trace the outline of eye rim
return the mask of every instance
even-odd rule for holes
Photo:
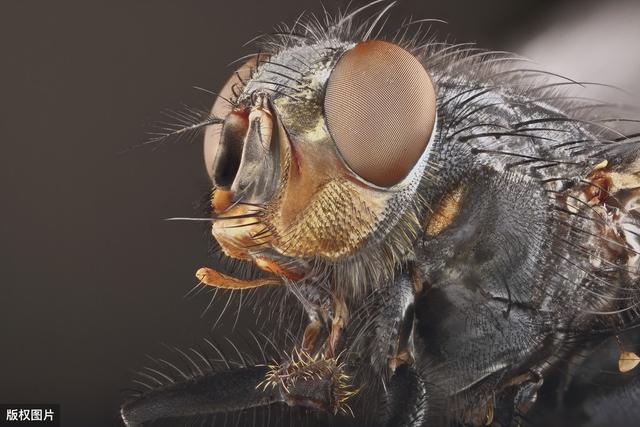
[[[401,46],[389,41],[376,39],[359,42],[341,53],[324,85],[322,107],[325,126],[327,131],[335,145],[337,155],[346,169],[359,181],[374,189],[387,190],[402,184],[412,175],[412,171],[419,165],[430,150],[438,133],[438,109],[436,85],[431,75],[420,60],[412,53]],[[373,45],[374,54],[378,53],[375,49],[382,49],[395,50],[395,54],[405,55],[423,78],[425,92],[414,92],[425,96],[416,98],[425,101],[423,112],[427,129],[418,140],[423,141],[413,157],[395,158],[396,163],[393,168],[388,168],[389,162],[384,162],[376,164],[374,169],[384,169],[384,176],[397,169],[400,173],[395,172],[395,179],[382,181],[367,171],[360,172],[353,166],[348,157],[344,152],[334,130],[332,128],[328,102],[328,96],[332,82],[332,78],[336,75],[336,71],[345,57],[356,50],[361,48]],[[392,152],[404,148],[404,151],[413,145],[409,143],[402,146],[393,147]],[[394,62],[387,60],[385,64],[398,65]],[[360,74],[368,74],[368,70],[360,70]],[[387,82],[395,80],[387,75]],[[390,115],[375,117],[379,120]],[[380,94],[376,94],[372,97],[381,98]]]

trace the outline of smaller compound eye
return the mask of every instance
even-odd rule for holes
[[[256,64],[255,56],[238,68],[225,84],[219,92],[212,109],[212,116],[225,119],[232,109],[231,100],[236,97],[243,85],[242,81],[249,80],[252,71]],[[205,164],[209,176],[213,176],[213,165],[218,152],[221,130],[221,126],[210,126],[205,130],[204,145],[204,154]]]
[[[389,187],[402,181],[415,165],[426,148],[434,128],[436,113],[436,95],[431,79],[422,65],[412,54],[392,43],[374,40],[360,43],[343,55],[336,65],[327,83],[324,103],[327,127],[342,157],[351,170],[364,179],[378,186]]]

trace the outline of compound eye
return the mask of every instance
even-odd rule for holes
[[[256,58],[253,57],[236,70],[219,92],[214,104],[211,113],[213,117],[226,118],[233,108],[229,101],[233,100],[243,87],[243,81],[247,81],[250,77],[252,71],[256,64]],[[212,176],[215,159],[218,152],[221,129],[223,127],[219,126],[210,126],[205,130],[204,145],[204,152],[205,166],[210,177]]]
[[[374,40],[360,43],[342,55],[332,72],[327,83],[324,103],[326,124],[345,162],[351,170],[365,180],[382,187],[390,187],[402,181],[415,165],[426,148],[434,128],[436,113],[436,98],[434,86],[427,72],[422,65],[412,54],[392,43]]]

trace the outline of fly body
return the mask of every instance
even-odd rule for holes
[[[626,425],[639,416],[640,385],[633,369],[639,362],[633,337],[638,322],[640,241],[640,138],[624,131],[592,101],[564,95],[563,88],[579,83],[532,69],[513,55],[439,42],[421,35],[416,28],[425,22],[409,22],[386,38],[378,27],[388,7],[357,25],[358,16],[374,4],[321,21],[313,18],[263,39],[256,54],[245,58],[220,91],[207,118],[168,134],[168,138],[204,129],[204,159],[211,181],[211,234],[226,257],[248,262],[263,273],[247,278],[203,266],[195,275],[204,285],[236,292],[282,288],[306,314],[304,330],[273,360],[214,368],[211,358],[199,353],[187,358],[194,372],[178,380],[149,371],[144,374],[152,384],[122,406],[122,418],[129,427],[158,419],[236,413],[277,404],[328,414],[321,423],[415,427],[445,425]],[[280,343],[278,327],[268,341]]]

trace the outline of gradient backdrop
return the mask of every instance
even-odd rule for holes
[[[163,353],[163,343],[190,347],[208,335],[218,336],[229,329],[235,316],[226,316],[217,331],[210,330],[225,300],[215,302],[204,318],[200,315],[209,302],[208,293],[186,300],[183,295],[195,284],[194,270],[213,261],[207,259],[208,239],[201,223],[171,223],[161,220],[165,217],[199,215],[196,206],[208,189],[201,154],[201,141],[121,152],[144,141],[149,123],[161,119],[160,110],[187,105],[207,105],[213,101],[191,86],[217,90],[231,72],[227,64],[252,50],[242,44],[282,21],[292,23],[302,10],[322,12],[319,0],[225,1],[56,1],[0,0],[0,394],[0,403],[61,403],[64,426],[120,426],[116,410],[134,369],[145,363],[145,354]],[[388,23],[391,29],[404,17],[447,19],[449,26],[439,26],[440,33],[458,41],[473,41],[492,49],[517,49],[558,16],[565,16],[572,6],[584,8],[587,2],[488,0],[401,0]],[[327,0],[324,5],[331,11],[344,2]]]

